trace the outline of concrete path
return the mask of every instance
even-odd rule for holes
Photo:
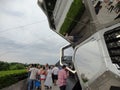
[[[23,80],[22,80],[17,83],[14,84],[8,87],[1,89],[0,90],[27,90],[27,79]]]
[[[51,90],[60,90],[58,86],[55,86],[53,85]],[[47,88],[47,90],[48,90],[48,89]]]

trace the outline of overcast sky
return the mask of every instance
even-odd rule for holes
[[[63,46],[69,43],[54,32],[51,30],[50,30],[47,19],[43,12],[37,4],[37,0],[0,0],[0,61],[14,62],[29,63],[39,63],[44,64],[48,63],[51,64],[55,64],[59,59],[59,49]]]

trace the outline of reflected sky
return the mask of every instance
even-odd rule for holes
[[[102,60],[100,59],[102,59],[99,48],[98,43],[95,39],[94,41],[90,41],[82,46],[79,46],[81,47],[77,49],[75,57],[75,61],[77,62],[77,67],[79,68],[80,72],[80,73],[84,73],[85,75],[85,77],[86,75],[88,79],[92,78],[98,71],[99,73],[100,68],[101,70],[102,64]]]

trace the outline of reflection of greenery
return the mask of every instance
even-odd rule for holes
[[[74,21],[78,21],[82,15],[84,11],[84,5],[82,4],[82,0],[74,0],[68,12],[63,24],[62,25],[60,31],[61,34],[63,34],[69,31],[70,32],[73,27],[78,23]]]

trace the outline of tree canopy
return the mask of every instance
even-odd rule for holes
[[[13,70],[25,69],[26,65],[21,63],[11,63],[0,61],[0,71]]]

